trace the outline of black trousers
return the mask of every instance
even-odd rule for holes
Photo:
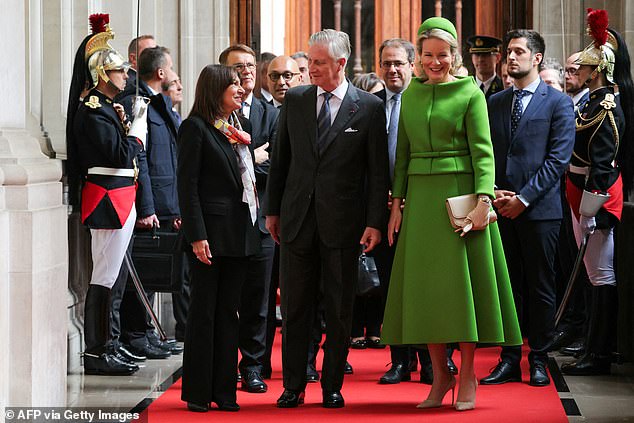
[[[321,385],[323,390],[330,391],[340,390],[343,384],[344,369],[349,347],[353,305],[358,269],[358,246],[341,249],[327,247],[320,239],[312,205],[298,235],[292,242],[282,242],[280,250],[281,278],[281,303],[283,319],[282,340],[283,381],[285,389],[304,390],[306,383],[306,370],[310,340],[310,332],[309,328],[313,327],[320,285],[320,275],[323,282],[323,301],[326,325],[326,343],[322,370]]]
[[[250,257],[248,265],[247,276],[242,289],[241,300],[239,308],[240,325],[239,330],[239,347],[242,357],[239,364],[240,371],[244,374],[249,371],[256,371],[261,374],[265,364],[267,341],[267,320],[268,314],[271,277],[275,247],[275,243],[270,235],[261,234],[261,250],[259,254]]]
[[[521,216],[514,220],[500,217],[499,225],[516,306],[520,320],[524,320],[525,315],[528,314],[527,334],[530,351],[528,359],[530,363],[547,365],[547,355],[552,339],[556,309],[556,286],[554,265],[560,228],[561,220],[529,221]],[[521,357],[521,347],[503,347],[501,356],[502,360],[512,364],[519,364]],[[524,292],[528,292],[528,298],[524,300]],[[527,310],[522,304],[527,304]]]
[[[579,338],[583,338],[587,332],[588,326],[588,317],[590,306],[590,285],[586,271],[584,266],[582,265],[575,284],[575,288],[572,292],[568,305],[560,321],[558,329],[569,333]],[[572,214],[570,208],[567,203],[565,197],[563,197],[563,215],[558,246],[556,266],[558,290],[558,298],[562,298],[574,266],[578,250],[572,227]]]
[[[190,254],[191,264],[192,283],[191,299],[186,330],[183,363],[182,390],[181,397],[183,401],[202,403],[216,402],[236,402],[236,370],[238,358],[238,332],[239,328],[238,311],[242,286],[246,278],[249,258],[245,257],[213,257],[211,266],[202,263]]]

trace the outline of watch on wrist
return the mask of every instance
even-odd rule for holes
[[[478,197],[478,200],[489,205],[491,204],[491,200],[490,197],[482,195]]]

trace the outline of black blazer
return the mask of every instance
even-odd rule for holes
[[[280,216],[281,239],[286,242],[292,242],[300,230],[310,206],[313,201],[321,240],[330,248],[348,248],[357,246],[365,226],[382,229],[387,210],[385,204],[388,192],[389,175],[385,111],[381,99],[350,84],[321,153],[317,149],[316,97],[317,87],[313,85],[293,88],[287,92],[281,111],[277,131],[277,137],[272,156],[267,189],[267,200],[265,212],[267,216]]]
[[[257,98],[253,95],[249,118],[252,129],[252,140],[253,148],[257,148],[268,142],[270,146],[266,149],[270,154],[273,150],[277,121],[279,114],[279,110],[262,99]],[[256,183],[260,205],[262,207],[265,200],[265,193],[270,164],[269,160],[255,166]],[[262,233],[269,234],[265,226],[265,216],[260,213],[258,218],[259,228]]]
[[[185,119],[181,124],[178,136],[178,191],[182,220],[182,230],[188,243],[200,240],[208,240],[212,255],[238,257],[249,256],[259,252],[260,241],[257,227],[251,223],[248,205],[242,201],[243,188],[239,172],[237,156],[231,145],[223,134],[200,117],[195,116]]]

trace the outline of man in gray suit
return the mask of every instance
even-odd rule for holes
[[[357,278],[357,261],[361,243],[367,252],[379,244],[386,215],[385,201],[387,197],[389,180],[385,113],[380,98],[351,86],[345,77],[345,67],[351,50],[348,34],[332,30],[324,30],[311,35],[309,42],[309,72],[314,85],[292,88],[286,94],[279,119],[277,139],[272,157],[267,190],[267,228],[281,247],[281,286],[283,325],[282,351],[284,392],[276,404],[282,408],[295,407],[303,402],[306,379],[307,352],[317,296],[322,278],[326,324],[326,345],[322,373],[323,406],[327,408],[344,407],[344,399],[340,393],[349,343],[353,302]]]

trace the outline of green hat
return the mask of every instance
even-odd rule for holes
[[[441,17],[432,17],[425,20],[419,27],[417,34],[419,36],[423,33],[428,30],[435,29],[440,29],[445,31],[451,34],[457,41],[457,32],[454,25],[448,19]]]

